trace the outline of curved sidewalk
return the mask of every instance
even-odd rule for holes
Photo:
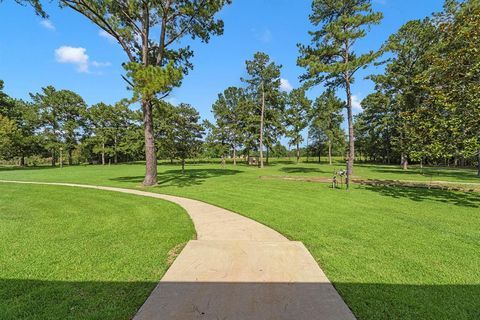
[[[133,189],[66,183],[56,183],[0,180],[0,182],[77,187],[119,192],[162,199],[176,203],[184,208],[193,220],[197,233],[197,239],[189,242],[166,273],[134,318],[138,320],[155,319],[239,319],[293,319],[297,320],[330,319],[356,319],[308,251],[301,242],[290,241],[277,232],[259,223],[233,212],[196,200]]]

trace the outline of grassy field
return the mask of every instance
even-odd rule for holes
[[[259,178],[263,176],[286,176],[331,177],[334,166],[316,164],[276,162],[264,169],[203,164],[187,166],[186,176],[181,176],[179,166],[159,165],[159,185],[147,190],[198,199],[230,209],[270,226],[291,239],[303,241],[359,319],[479,319],[480,313],[480,194],[413,188],[364,186],[356,185],[349,191],[331,189],[328,184]],[[99,166],[27,169],[5,168],[0,171],[0,179],[69,182],[139,188],[145,168],[140,164],[113,166]],[[364,178],[427,181],[435,180],[468,183],[480,183],[475,171],[467,169],[431,168],[415,168],[405,172],[393,166],[358,165],[355,170],[355,176]],[[340,169],[340,163],[334,167]]]
[[[194,228],[186,212],[176,205],[159,200],[109,192],[62,187],[4,184],[0,182],[0,319],[130,319],[143,303],[171,263],[173,248],[186,242],[194,236]]]

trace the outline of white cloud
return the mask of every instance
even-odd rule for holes
[[[55,50],[55,57],[58,62],[63,63],[70,63],[76,66],[78,72],[85,73],[89,73],[89,67],[88,63],[89,57],[86,53],[86,49],[81,47],[63,46]]]
[[[293,87],[287,79],[285,79],[281,78],[280,81],[281,82],[280,87],[281,90],[287,92],[291,92],[289,91],[293,90]]]
[[[104,38],[108,40],[108,41],[112,43],[116,42],[116,39],[111,35],[104,30],[102,29],[101,28],[98,32],[98,34],[99,36]]]
[[[363,110],[361,105],[362,99],[357,95],[352,95],[352,106],[353,110],[360,111],[362,111]]]
[[[100,62],[93,60],[95,61],[92,61],[91,65],[98,68],[103,67],[107,67],[111,66],[111,63],[107,61],[108,62]]]
[[[40,21],[40,24],[47,29],[51,30],[55,30],[55,27],[51,21],[45,19]]]
[[[268,43],[272,41],[272,35],[271,31],[267,28],[266,28],[261,31],[255,30],[257,29],[252,29],[252,31],[256,39],[264,43]]]
[[[89,57],[86,53],[86,49],[81,47],[61,46],[55,50],[55,58],[57,62],[62,63],[72,64],[76,66],[76,70],[81,73],[90,73],[90,66],[97,68],[108,67],[112,65],[109,61],[103,62],[95,61],[89,62]]]

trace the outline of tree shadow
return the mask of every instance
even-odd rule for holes
[[[384,167],[370,166],[370,169],[374,172],[382,173],[387,174],[396,174],[408,176],[417,176],[421,175],[429,179],[434,180],[444,180],[444,178],[451,178],[461,180],[459,181],[465,180],[475,182],[480,182],[480,177],[477,176],[475,170],[469,171],[463,169],[451,168],[447,168],[427,167],[423,169],[419,168],[412,168],[408,170],[403,170],[400,168]]]
[[[282,167],[284,168],[280,168],[280,171],[287,173],[328,173],[327,171],[319,169],[319,168],[298,167]]]
[[[56,169],[60,167],[58,166],[53,167],[51,166],[27,166],[23,167],[17,166],[1,166],[0,164],[0,171],[32,171],[39,170]]]
[[[156,188],[169,187],[188,187],[202,184],[208,179],[217,177],[234,175],[242,172],[242,171],[231,169],[186,169],[183,175],[181,170],[169,170],[158,173],[158,183]],[[109,180],[120,182],[140,183],[143,182],[144,176],[128,176],[124,177],[118,177],[112,178]]]
[[[131,319],[155,287],[156,282],[114,282],[92,281],[56,281],[13,279],[0,279],[0,319],[63,319]]]
[[[156,282],[64,281],[31,280],[17,279],[0,279],[0,315],[2,319],[55,319],[131,319],[139,310],[138,319],[168,318],[169,314],[181,319],[296,319],[300,320],[321,319],[339,319],[349,312],[330,283],[268,282],[160,282],[157,286]],[[360,319],[479,319],[478,297],[480,296],[480,284],[462,285],[442,285],[362,283],[345,283],[339,282],[333,284],[355,315]]]
[[[473,192],[465,192],[431,189],[420,187],[410,187],[388,186],[367,185],[369,184],[361,186],[366,190],[378,193],[382,195],[398,199],[401,198],[407,198],[411,200],[419,202],[427,200],[467,207],[476,208],[480,207],[480,194]]]

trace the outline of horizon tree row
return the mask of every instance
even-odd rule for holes
[[[81,96],[69,90],[57,90],[51,86],[45,87],[37,94],[30,94],[31,102],[11,98],[3,92],[3,81],[0,80],[0,159],[9,160],[18,159],[21,166],[27,165],[26,158],[30,158],[31,164],[35,165],[47,157],[53,167],[63,159],[63,151],[68,164],[85,162],[106,164],[111,162],[145,160],[142,134],[142,116],[140,111],[130,109],[131,101],[124,99],[113,105],[98,103],[88,107]],[[153,123],[157,138],[158,159],[181,159],[183,164],[188,157],[196,155],[201,151],[201,141],[203,129],[198,112],[191,105],[183,104],[176,106],[155,99],[154,119]]]

